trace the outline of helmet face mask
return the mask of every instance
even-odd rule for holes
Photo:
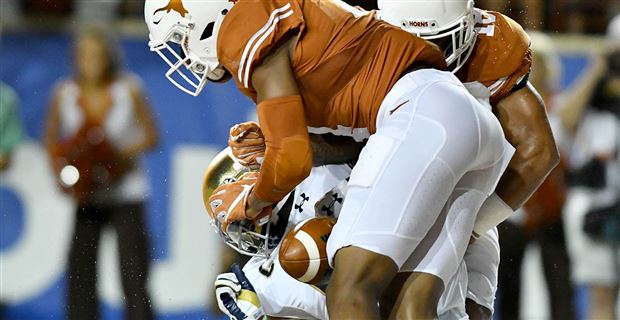
[[[191,95],[196,96],[202,91],[207,82],[208,78],[205,72],[207,66],[197,60],[192,60],[187,47],[187,37],[189,26],[176,25],[169,33],[164,42],[150,45],[152,51],[158,54],[170,68],[165,74],[166,78],[174,84],[179,89]]]
[[[452,25],[446,26],[442,32],[435,34],[428,34],[422,33],[418,34],[419,37],[430,41],[442,39],[449,39],[446,47],[442,47],[446,58],[446,62],[450,70],[455,73],[465,64],[473,50],[476,38],[473,16],[469,19],[464,17]]]
[[[149,46],[151,51],[155,52],[162,58],[169,68],[165,74],[166,78],[182,91],[191,95],[196,96],[202,91],[209,80],[217,82],[223,79],[226,75],[224,68],[220,65],[217,56],[217,44],[218,32],[225,16],[232,7],[234,3],[228,0],[150,0],[145,2],[145,18],[150,34]]]
[[[436,0],[415,1],[391,0],[379,0],[380,18],[389,23],[400,27],[404,30],[424,39],[438,43],[446,44],[443,48],[447,64],[453,73],[457,72],[466,62],[473,50],[477,36],[475,29],[474,5],[473,0],[444,1]]]
[[[228,227],[227,232],[223,231],[218,219],[213,219],[211,223],[220,237],[222,238],[227,245],[239,253],[244,255],[251,256],[268,257],[275,246],[271,246],[269,245],[275,241],[270,241],[271,222],[262,226],[256,227],[253,222],[246,220],[233,222]]]

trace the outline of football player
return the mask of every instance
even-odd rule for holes
[[[241,270],[237,267],[232,268],[232,272],[219,275],[215,283],[217,301],[220,309],[232,319],[244,319],[239,312],[251,319],[263,313],[273,317],[284,318],[327,319],[327,311],[324,292],[317,288],[303,283],[289,276],[281,267],[278,260],[278,246],[286,233],[300,222],[318,215],[330,215],[329,211],[315,212],[315,203],[320,199],[333,187],[348,177],[351,169],[348,165],[318,166],[312,169],[312,174],[306,179],[292,192],[274,206],[273,214],[268,223],[258,229],[252,222],[245,221],[232,223],[225,234],[221,229],[215,229],[227,245],[242,254],[252,257]],[[205,175],[203,186],[203,197],[207,210],[211,210],[209,199],[217,187],[237,181],[257,168],[251,160],[254,169],[239,163],[247,163],[255,146],[246,148],[247,153],[236,153],[247,156],[244,161],[234,158],[229,147],[218,154],[210,164]],[[253,134],[244,135],[247,141],[253,140],[260,145],[262,139],[253,139]],[[249,124],[242,124],[241,128],[247,128]],[[339,209],[332,207],[334,213]]]
[[[497,272],[499,264],[499,245],[495,226],[507,218],[529,198],[559,161],[557,151],[547,118],[544,105],[537,92],[528,81],[532,55],[529,46],[529,38],[520,25],[500,13],[474,8],[474,0],[424,1],[378,0],[380,15],[382,19],[407,31],[436,43],[444,50],[449,67],[477,98],[489,99],[495,114],[502,125],[506,139],[517,149],[495,192],[485,203],[477,218],[473,236],[480,238],[469,247],[465,256],[468,273],[468,312],[473,319],[477,315],[487,318],[491,317],[497,282]],[[403,295],[421,294],[403,291]],[[418,267],[417,272],[430,272]],[[400,297],[405,302],[410,298]]]
[[[231,319],[259,319],[264,313],[270,317],[283,318],[327,319],[326,299],[324,293],[320,288],[303,283],[289,276],[281,267],[278,260],[278,246],[282,238],[296,225],[302,221],[316,216],[331,216],[338,217],[343,199],[346,193],[346,179],[351,171],[350,165],[329,165],[314,167],[310,175],[289,195],[279,203],[275,207],[270,223],[258,231],[251,223],[235,222],[230,226],[226,234],[216,230],[227,245],[242,254],[252,256],[251,260],[241,268],[235,265],[230,272],[219,275],[214,283],[219,308]],[[203,186],[203,195],[208,211],[210,196],[218,186],[236,181],[242,176],[257,168],[256,159],[262,157],[263,139],[256,123],[243,123],[232,128],[230,142],[231,146],[216,156],[209,166]],[[466,270],[463,264],[444,293],[438,309],[439,319],[459,319],[465,316]],[[243,144],[239,138],[240,129],[245,130]]]
[[[308,132],[347,135],[357,140],[369,139],[351,173],[347,197],[328,243],[328,254],[334,270],[327,292],[329,316],[333,319],[379,317],[378,298],[399,271],[412,271],[428,251],[440,258],[438,275],[420,274],[412,288],[428,286],[440,294],[446,281],[454,274],[465,251],[476,213],[494,187],[503,169],[501,164],[505,149],[501,127],[489,108],[475,100],[452,73],[446,72],[444,56],[437,46],[378,20],[371,14],[362,14],[339,1],[315,1],[283,0],[247,1],[152,0],[145,3],[145,17],[150,33],[150,47],[170,65],[167,77],[186,92],[197,95],[209,80],[220,81],[232,76],[240,90],[257,103],[258,118],[265,136],[266,152],[258,173],[245,175],[238,181],[220,186],[209,199],[216,224],[226,233],[231,222],[249,219],[259,224],[268,221],[272,205],[284,197],[309,174],[313,162]],[[421,296],[414,298],[413,317],[436,317],[438,296]],[[433,243],[431,229],[446,232],[442,227],[446,216],[455,217],[449,224],[459,227],[449,231],[452,240],[438,251],[420,243]]]
[[[395,1],[385,0],[379,2],[381,9],[380,17],[411,32],[440,44],[446,52],[447,62],[456,74],[475,95],[482,99],[489,99],[505,131],[507,138],[516,148],[516,155],[509,165],[509,170],[502,178],[495,194],[488,199],[476,223],[475,236],[480,238],[468,247],[465,258],[469,272],[467,313],[472,317],[491,318],[497,282],[497,270],[499,263],[499,245],[495,226],[505,219],[530,196],[557,161],[556,147],[548,125],[544,106],[535,90],[528,81],[531,59],[528,36],[518,24],[500,13],[476,9],[472,0],[444,1]],[[417,272],[433,272],[418,267]]]

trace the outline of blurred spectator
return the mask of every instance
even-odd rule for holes
[[[573,300],[573,291],[569,276],[569,262],[561,216],[566,194],[564,180],[565,165],[563,161],[550,174],[538,190],[516,214],[498,227],[501,251],[498,283],[501,295],[498,305],[498,314],[500,319],[520,319],[521,269],[526,247],[532,242],[540,246],[544,274],[551,303],[551,319],[574,319]],[[539,92],[549,110],[553,108],[553,98],[559,86],[559,76],[561,72],[561,65],[552,41],[546,35],[536,32],[529,32],[533,54],[533,65],[529,80]],[[557,132],[554,119],[551,119],[552,129]]]
[[[1,82],[0,83],[0,171],[7,169],[10,164],[12,152],[22,139],[22,126],[19,114],[19,105],[17,97],[12,88]]]
[[[50,154],[53,167],[60,176],[60,184],[73,195],[77,202],[74,234],[69,255],[68,319],[97,319],[99,310],[96,286],[97,253],[102,229],[109,224],[114,228],[118,236],[118,249],[120,256],[120,269],[127,319],[153,319],[153,313],[150,298],[147,292],[147,283],[149,264],[149,248],[144,218],[145,202],[148,192],[148,183],[141,165],[141,156],[156,145],[157,137],[155,124],[138,80],[135,76],[121,71],[119,48],[106,32],[97,28],[89,28],[76,39],[74,50],[74,76],[59,83],[54,93],[46,124],[45,144]]]
[[[580,80],[575,89],[565,99],[572,102],[562,111],[563,121],[569,132],[573,133],[574,141],[570,156],[571,166],[570,182],[572,187],[565,212],[568,245],[573,269],[573,279],[577,284],[589,287],[587,319],[618,319],[618,314],[615,309],[619,286],[620,226],[620,16],[616,16],[608,28],[609,51],[601,58],[596,60],[593,68]]]

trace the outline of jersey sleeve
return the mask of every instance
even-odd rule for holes
[[[245,92],[252,91],[251,77],[253,70],[261,61],[275,50],[281,44],[302,31],[304,24],[304,19],[301,7],[297,0],[242,0],[235,4],[225,18],[218,35],[218,57],[222,65],[231,72],[239,87]]]
[[[491,104],[495,104],[510,94],[515,86],[526,80],[532,64],[532,53],[529,46],[530,42],[529,37],[518,23],[499,13],[480,10],[476,10],[477,34],[477,41],[467,64],[457,74],[463,82],[479,82],[489,89]]]

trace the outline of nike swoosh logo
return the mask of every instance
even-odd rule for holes
[[[393,109],[389,111],[390,116],[391,115],[397,110],[404,105],[410,101],[408,100],[400,104],[396,107]]]

